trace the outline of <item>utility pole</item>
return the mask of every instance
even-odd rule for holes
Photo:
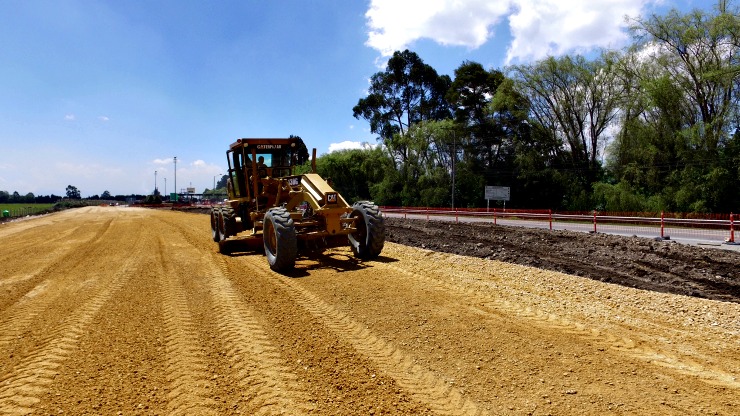
[[[457,156],[456,149],[456,133],[453,129],[453,145],[452,168],[452,193],[451,197],[452,205],[452,210],[454,213],[455,209],[455,168],[456,154]]]
[[[174,180],[175,198],[176,203],[177,201],[177,189],[176,174],[177,158],[175,155],[174,160]]]

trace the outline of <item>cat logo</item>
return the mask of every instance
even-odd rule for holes
[[[337,203],[337,194],[335,193],[330,193],[326,195],[328,205],[329,204],[333,204]]]

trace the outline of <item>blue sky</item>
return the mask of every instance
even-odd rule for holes
[[[225,173],[225,150],[236,138],[301,136],[309,148],[316,147],[319,153],[376,142],[365,121],[352,117],[352,107],[365,96],[370,76],[383,69],[386,58],[395,50],[411,49],[441,74],[451,75],[465,59],[478,62],[491,69],[565,53],[587,53],[598,47],[621,48],[628,40],[623,17],[662,13],[673,6],[685,11],[696,6],[692,1],[610,0],[575,1],[557,0],[485,0],[261,1],[129,0],[101,1],[79,0],[0,0],[0,152],[0,191],[64,195],[67,184],[76,186],[84,197],[108,191],[112,194],[150,194],[156,184],[161,192],[174,192],[174,155],[177,159],[177,189],[193,186],[198,193],[213,186],[214,176]]]

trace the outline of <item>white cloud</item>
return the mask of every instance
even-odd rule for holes
[[[202,160],[197,160],[193,162],[192,161],[192,165],[197,168],[201,168],[206,166],[206,162]]]
[[[442,45],[463,46],[474,49],[485,43],[492,35],[491,27],[510,11],[510,0],[493,1],[489,0],[471,0],[467,1],[445,0],[423,0],[407,1],[385,0],[372,0],[366,15],[369,32],[367,45],[381,52],[382,56],[390,56],[395,50],[402,50],[418,39],[429,38]]]
[[[76,118],[74,114],[66,114],[64,118],[65,121],[74,121]]]
[[[517,10],[509,18],[512,41],[507,50],[506,63],[517,60],[539,59],[551,55],[555,56],[574,51],[582,53],[601,47],[614,48],[622,47],[628,39],[626,28],[625,16],[637,17],[640,13],[648,0],[625,0],[621,1],[599,0],[584,2],[577,0],[517,0]]]
[[[372,0],[366,13],[368,32],[367,45],[379,51],[382,56],[390,56],[394,51],[406,49],[418,39],[429,39],[443,46],[462,46],[472,49],[479,47],[490,40],[496,26],[508,20],[511,38],[507,48],[506,62],[532,60],[574,51],[584,52],[600,47],[619,48],[627,41],[625,16],[637,17],[648,4],[659,4],[663,0],[594,0],[587,2],[580,0],[503,0],[499,1],[483,0],[418,0],[412,1]]]
[[[365,142],[349,141],[345,141],[338,143],[331,143],[329,146],[329,153],[336,151],[342,150],[355,149],[363,149],[368,150],[373,148],[377,146],[377,145]]]
[[[106,122],[110,120],[109,117],[105,116],[99,116],[98,119],[99,120],[103,122]]]
[[[173,158],[169,158],[161,159],[157,158],[159,159],[155,159],[151,162],[154,163],[156,165],[166,165],[173,164],[174,161]]]

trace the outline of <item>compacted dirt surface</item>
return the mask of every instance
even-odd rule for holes
[[[219,254],[206,215],[124,207],[88,207],[0,225],[0,415],[44,414],[103,415],[270,415],[274,414],[367,415],[557,415],[626,414],[647,415],[740,414],[740,305],[737,301],[737,256],[723,251],[695,250],[643,240],[621,244],[603,236],[517,232],[507,228],[482,228],[442,223],[409,223],[387,218],[388,239],[380,258],[364,263],[353,258],[348,248],[331,249],[320,255],[299,258],[295,271],[286,276],[271,272],[262,253],[236,251],[230,255]],[[536,249],[532,239],[546,239],[545,249]]]

